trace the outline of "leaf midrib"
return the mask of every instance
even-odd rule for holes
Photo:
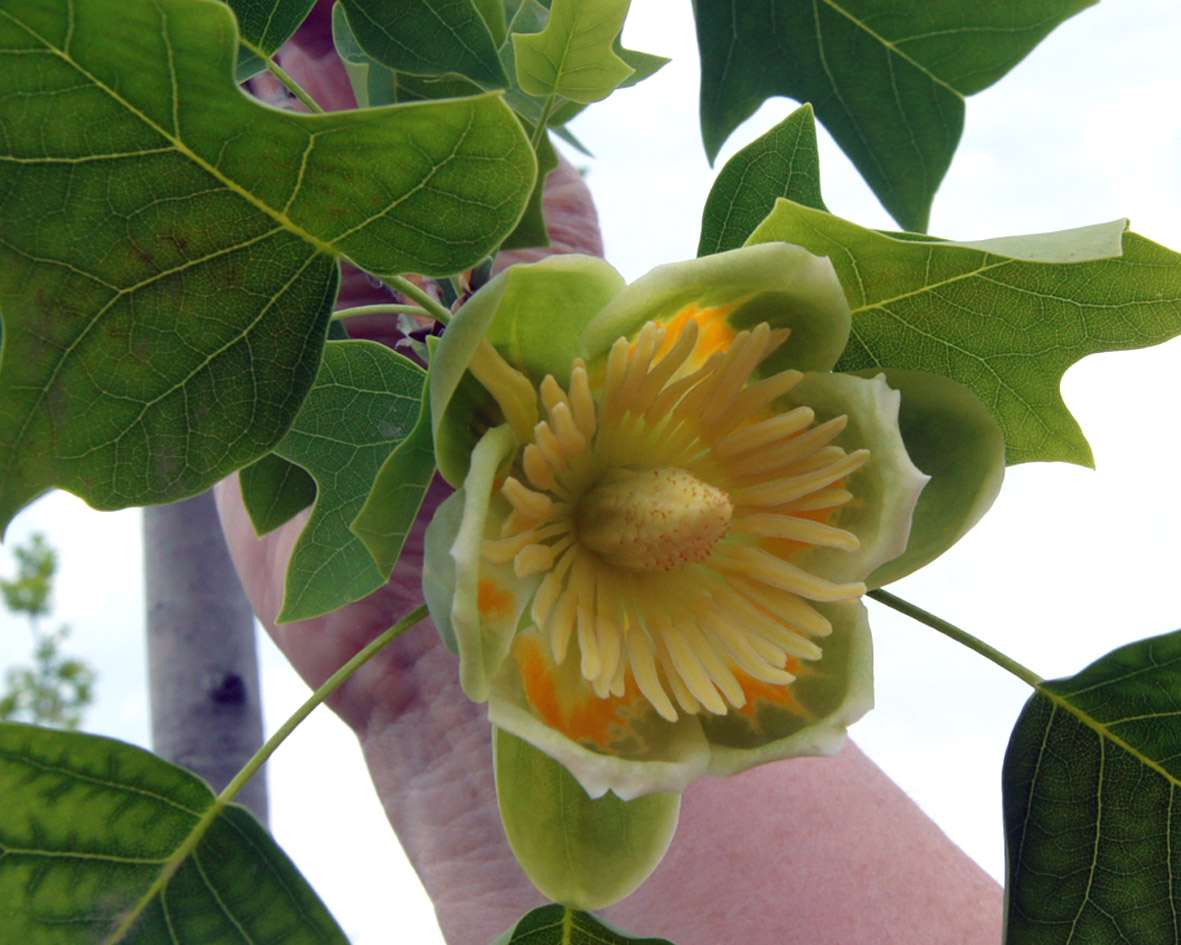
[[[1088,728],[1095,732],[1099,737],[1124,750],[1136,760],[1163,777],[1173,786],[1181,786],[1181,778],[1171,773],[1160,764],[1113,732],[1107,724],[1095,718],[1081,708],[1070,701],[1069,696],[1061,695],[1043,685],[1035,687],[1036,692],[1050,700],[1053,705],[1066,711]],[[1107,681],[1108,686],[1115,681]]]
[[[861,30],[889,51],[918,70],[933,82],[946,89],[962,101],[966,99],[965,95],[945,80],[936,75],[927,67],[903,51],[892,41],[887,39],[878,33],[857,17],[834,0],[819,0],[839,15],[847,19],[852,25]]]
[[[281,226],[310,244],[319,252],[335,257],[343,255],[332,245],[302,228],[281,211],[277,210],[229,177],[186,145],[178,135],[168,131],[75,60],[64,49],[60,49],[36,31],[10,13],[0,10],[0,14],[20,28],[109,97],[170,143],[175,150],[201,168],[228,189],[277,222]],[[173,111],[179,108],[179,97],[176,93],[177,77],[175,65],[169,57],[169,71],[173,89]],[[162,21],[166,47],[171,54],[172,49],[166,12],[156,6]]]

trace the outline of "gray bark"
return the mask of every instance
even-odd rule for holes
[[[145,508],[143,521],[149,676],[153,749],[159,756],[183,766],[209,781],[216,791],[222,790],[262,744],[260,687],[253,616],[226,549],[211,492],[171,505]],[[258,772],[236,799],[267,824],[265,771]]]

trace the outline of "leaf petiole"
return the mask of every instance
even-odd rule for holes
[[[403,314],[425,316],[430,314],[422,307],[417,305],[390,304],[377,304],[351,307],[338,310],[333,313],[332,320],[336,321],[358,316],[372,314]]]
[[[424,309],[426,314],[445,325],[449,322],[452,314],[448,309],[424,290],[403,276],[397,275],[379,275],[380,279],[388,285]]]
[[[266,58],[266,69],[273,75],[301,102],[314,114],[324,114],[325,110],[298,84],[292,76],[284,70],[272,58]]]
[[[535,153],[536,152],[544,135],[546,134],[548,123],[554,111],[557,97],[556,93],[551,93],[546,97],[540,117],[533,130],[530,143]]]
[[[265,62],[267,70],[273,75],[301,102],[314,114],[325,114],[325,110],[295,80],[273,60],[272,56],[243,38],[239,37],[241,44],[258,56]]]
[[[157,878],[104,944],[113,945],[123,940],[144,910],[165,887],[184,861],[193,851],[218,816],[233,800],[245,785],[303,720],[317,707],[340,688],[355,672],[378,652],[412,626],[426,617],[428,612],[423,604],[382,633],[350,659],[314,692],[280,727],[255,754],[217,797],[193,827],[189,834],[168,859]]]
[[[882,589],[868,591],[867,596],[945,635],[988,659],[1037,690],[1044,680],[1034,672],[978,638],[930,613]]]

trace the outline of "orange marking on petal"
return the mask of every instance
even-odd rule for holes
[[[533,637],[521,636],[515,641],[514,648],[526,694],[533,709],[547,726],[561,732],[578,743],[607,751],[615,738],[629,728],[626,717],[633,705],[643,700],[629,672],[623,696],[600,699],[580,678],[576,687],[567,691],[560,689],[556,670],[546,658],[539,641]]]
[[[715,351],[728,349],[738,333],[727,322],[728,317],[742,302],[710,308],[701,308],[692,302],[667,321],[656,321],[657,326],[666,330],[666,336],[654,359],[663,358],[683,332],[691,319],[698,325],[698,340],[696,348],[687,361],[685,367],[690,370],[695,370]],[[631,350],[634,355],[634,342]]]
[[[745,716],[752,717],[756,714],[759,701],[767,702],[780,706],[797,715],[807,718],[812,715],[796,697],[790,685],[776,685],[756,679],[741,671],[736,669],[734,674],[747,698],[746,704],[736,711]],[[795,657],[788,657],[784,670],[798,677],[808,672],[809,668]]]
[[[478,608],[482,617],[490,621],[505,622],[511,620],[514,614],[515,597],[512,591],[504,588],[492,578],[485,578],[479,581],[478,590]]]

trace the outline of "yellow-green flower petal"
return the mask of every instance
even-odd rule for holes
[[[904,441],[936,414],[933,400],[917,393],[912,410],[885,378],[829,375],[849,336],[846,298],[828,262],[784,244],[764,244],[656,270],[625,289],[598,263],[570,262],[520,274],[484,290],[456,315],[451,351],[470,358],[466,377],[453,368],[431,395],[443,454],[479,440],[470,458],[447,462],[464,487],[440,512],[448,526],[428,531],[428,601],[444,630],[453,630],[468,694],[488,701],[492,721],[566,766],[590,797],[679,791],[702,773],[728,774],[778,758],[835,751],[845,731],[872,703],[869,635],[861,595],[893,558],[939,550],[987,504],[992,476],[947,475],[921,520],[938,537],[910,543],[911,521],[928,477],[911,461]],[[921,379],[903,379],[903,389],[923,390]],[[575,355],[568,328],[582,333]]]

